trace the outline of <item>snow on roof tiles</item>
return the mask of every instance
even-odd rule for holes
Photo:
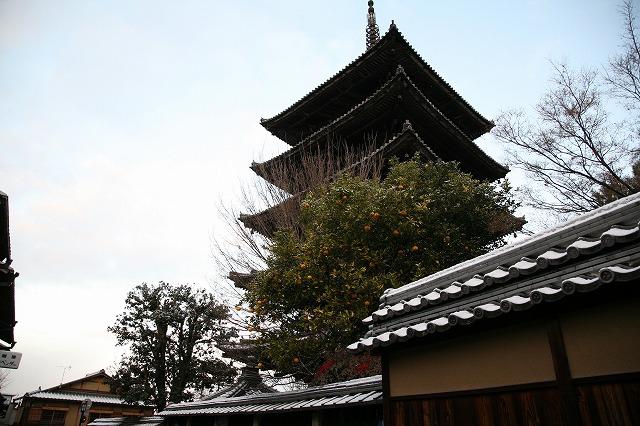
[[[483,318],[491,318],[511,312],[526,310],[537,304],[553,302],[576,293],[590,292],[613,282],[626,282],[640,277],[640,194],[636,194],[591,212],[518,243],[507,246],[383,294],[380,307],[363,321],[370,329],[363,338],[347,347],[350,352],[359,352],[449,329],[454,326],[468,324]]]

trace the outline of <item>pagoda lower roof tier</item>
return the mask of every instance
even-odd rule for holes
[[[397,67],[401,65],[417,87],[442,114],[455,122],[461,131],[472,140],[487,132],[494,125],[473,108],[446,82],[427,64],[404,38],[393,23],[389,30],[378,43],[342,70],[285,110],[272,118],[262,120],[261,124],[274,135],[290,145],[294,145],[345,113],[354,106],[367,98],[380,87],[381,82],[385,81],[395,73]]]
[[[280,203],[260,212],[253,214],[241,214],[239,219],[246,228],[251,229],[269,238],[273,237],[276,231],[284,226],[291,226],[292,222],[298,218],[300,213],[300,204],[304,196],[301,192]],[[242,278],[250,279],[253,277],[242,277],[239,275],[234,275],[229,277],[236,285],[236,287],[243,288],[242,285],[246,286],[248,282],[243,282]]]
[[[251,168],[263,178],[275,184],[270,178],[285,163],[298,164],[303,155],[331,150],[336,150],[345,145],[355,151],[370,144],[376,149],[388,142],[392,135],[401,132],[404,124],[408,121],[424,143],[443,161],[457,161],[463,171],[471,173],[475,178],[482,180],[494,180],[504,177],[508,170],[483,152],[461,128],[438,109],[410,78],[403,67],[399,66],[394,74],[367,98],[320,129],[310,134],[291,149],[263,163],[254,163]]]

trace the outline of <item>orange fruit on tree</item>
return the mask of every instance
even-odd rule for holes
[[[257,366],[258,368],[262,368],[263,367],[263,363],[258,363]]]
[[[295,363],[299,363],[299,359],[297,357],[293,359],[294,364]]]
[[[397,229],[393,231],[393,235],[396,236],[398,236],[400,233]]]
[[[364,228],[365,231],[370,231],[371,227],[369,225],[365,225]]]
[[[419,249],[420,248],[416,245],[415,244],[412,248],[412,251],[418,251]]]

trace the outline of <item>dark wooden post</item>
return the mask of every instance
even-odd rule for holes
[[[580,419],[579,405],[574,387],[572,383],[572,378],[561,328],[560,321],[556,315],[547,321],[547,330],[550,348],[555,370],[556,380],[565,412],[567,424],[577,426],[581,424]]]

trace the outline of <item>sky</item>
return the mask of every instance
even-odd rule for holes
[[[364,53],[367,2],[363,0],[302,1],[298,0],[0,0],[0,190],[9,195],[13,267],[17,272],[15,350],[23,354],[20,368],[10,372],[6,393],[16,394],[57,385],[115,365],[123,352],[107,329],[122,311],[127,293],[137,284],[161,281],[215,288],[221,276],[212,259],[211,236],[225,236],[226,228],[219,218],[218,204],[234,202],[241,184],[253,178],[249,165],[282,152],[286,147],[260,126],[260,119],[275,116]],[[617,0],[377,0],[374,6],[382,35],[393,20],[410,44],[451,86],[477,110],[490,120],[509,108],[531,108],[547,88],[552,69],[550,61],[566,61],[573,66],[601,67],[620,45],[621,23]],[[504,160],[501,147],[487,134],[477,144],[500,162]]]

